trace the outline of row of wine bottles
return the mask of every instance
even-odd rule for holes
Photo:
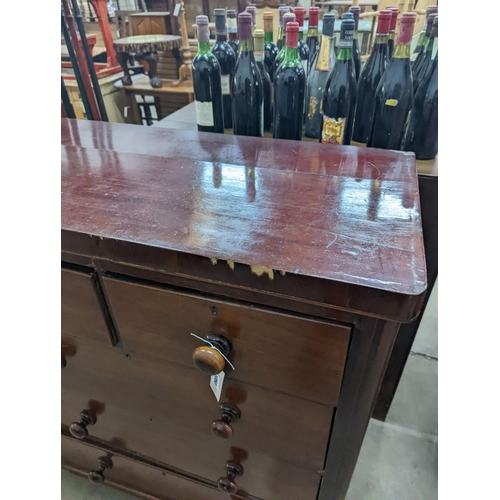
[[[265,131],[273,131],[273,137],[300,140],[304,135],[334,144],[351,144],[351,139],[369,146],[390,149],[404,149],[414,151],[418,159],[431,159],[437,154],[437,57],[432,59],[433,43],[437,36],[437,7],[431,6],[427,12],[427,26],[420,35],[416,49],[410,60],[410,46],[416,14],[406,13],[402,15],[398,37],[394,48],[394,38],[398,9],[393,7],[379,13],[375,43],[371,54],[362,71],[357,42],[359,7],[352,7],[342,18],[340,37],[336,55],[334,39],[334,14],[325,13],[322,34],[318,34],[319,8],[310,7],[308,35],[305,40],[303,25],[305,10],[301,7],[280,7],[278,43],[273,42],[273,12],[264,12],[264,31],[255,27],[255,6],[248,6],[246,12],[239,14],[236,27],[236,11],[227,11],[227,27],[225,9],[215,9],[216,42],[210,50],[207,16],[197,16],[199,50],[193,62],[193,79],[198,130],[223,133],[225,128],[231,128],[236,135],[262,136]]]

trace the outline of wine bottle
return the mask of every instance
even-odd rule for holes
[[[222,97],[221,80],[221,69],[216,57],[212,53],[210,49],[208,21],[208,17],[204,15],[196,16],[199,47],[192,64],[193,86],[195,105],[197,126],[199,131],[224,133],[224,126]]]
[[[212,52],[217,59],[221,69],[221,84],[223,99],[224,129],[232,128],[232,101],[230,84],[233,76],[236,63],[236,55],[233,49],[227,40],[226,25],[226,13],[225,9],[219,8],[214,9],[216,34],[216,42],[212,48]]]
[[[293,8],[293,12],[296,17],[296,21],[299,25],[298,44],[298,49],[299,57],[302,63],[306,76],[307,77],[308,70],[309,56],[309,50],[305,40],[304,39],[304,23],[305,11],[304,7],[297,6]]]
[[[289,22],[296,22],[296,15],[290,12],[286,12],[283,17],[283,38],[284,44],[278,53],[275,60],[274,66],[274,70],[275,76],[279,66],[283,59],[286,51],[286,35],[287,37],[286,28],[286,24]]]
[[[361,57],[360,50],[358,44],[358,31],[360,10],[360,6],[351,6],[348,10],[352,13],[355,22],[355,26],[353,42],[353,58],[355,69],[356,78],[358,81],[361,67]]]
[[[352,12],[346,12],[342,14],[342,16],[341,20],[348,19],[353,19],[354,21],[354,16]],[[335,48],[335,54],[337,57],[338,51],[338,43],[336,43]]]
[[[438,34],[438,15],[436,14],[433,20],[430,37],[426,47],[422,62],[420,66],[413,74],[413,89],[415,94],[419,85],[423,80],[427,74],[430,70],[432,65],[432,57],[434,46],[437,40]]]
[[[350,145],[356,106],[356,90],[357,85],[352,55],[352,51],[355,23],[354,19],[343,18],[342,21],[336,61],[327,82],[323,99],[323,121],[320,142]]]
[[[392,12],[388,10],[384,10],[379,12],[375,41],[371,53],[362,70],[358,81],[357,98],[357,102],[352,139],[357,142],[363,143],[367,143],[371,128],[374,109],[374,99],[378,84],[387,67],[389,62],[388,51],[388,38],[392,16]]]
[[[286,38],[285,54],[282,62],[278,68],[275,76],[274,127],[273,138],[301,140],[303,123],[304,109],[305,83],[306,82],[305,73],[298,52],[298,42],[299,24],[292,21],[285,24]]]
[[[233,131],[234,135],[240,135],[261,137],[263,134],[263,83],[260,71],[255,60],[253,50],[252,31],[252,15],[246,11],[238,15],[239,47],[239,53],[234,74],[232,89]]]
[[[265,11],[263,15],[265,37],[264,40],[264,64],[272,83],[274,80],[274,62],[276,57],[278,53],[278,49],[273,40],[273,12],[269,11]]]
[[[237,27],[236,10],[229,9],[227,12],[227,27],[228,39],[229,43],[233,49],[237,59],[239,50],[239,43],[238,38]]]
[[[438,150],[438,59],[436,54],[436,58],[432,61],[430,70],[427,74],[416,92],[408,130],[406,136],[404,149],[407,151],[414,151],[417,160],[430,160],[436,157]]]
[[[246,12],[248,12],[251,14],[252,18],[252,37],[256,26],[256,16],[257,10],[255,6],[253,5],[248,5],[246,8]]]
[[[322,114],[323,98],[324,92],[329,75],[335,63],[334,39],[334,30],[335,14],[331,13],[325,13],[323,19],[323,26],[319,49],[312,61],[307,80],[306,93],[305,135],[308,137],[319,139],[321,134],[322,124],[323,118]]]
[[[417,44],[410,58],[411,66],[414,71],[414,63],[417,58],[419,53],[425,49],[425,39],[426,29],[428,22],[429,14],[438,12],[438,5],[432,5],[427,7],[426,12],[426,17],[424,22],[422,31],[420,32]]]
[[[310,7],[309,12],[308,29],[306,42],[309,50],[309,68],[311,67],[312,61],[319,48],[318,26],[319,20],[319,7],[314,7]]]
[[[264,89],[264,111],[263,118],[264,122],[263,129],[265,131],[270,131],[272,123],[272,94],[273,86],[264,63],[264,31],[260,29],[255,29],[254,34],[254,55],[256,63],[260,70]]]
[[[410,54],[410,44],[416,17],[416,13],[402,13],[399,32],[393,57],[390,62],[378,85],[375,96],[375,102],[372,126],[367,145],[370,147],[399,150],[401,149],[408,118],[411,109],[413,105],[413,86],[412,75],[409,58]]]
[[[283,20],[284,14],[290,12],[290,7],[285,5],[283,5],[279,7],[279,21],[278,34],[277,45],[278,51],[280,51],[284,45],[284,41],[285,31],[283,27]]]
[[[392,59],[394,50],[395,28],[396,30],[397,18],[399,13],[399,9],[394,6],[388,6],[385,10],[392,10],[392,15],[390,28],[388,41],[389,59]]]
[[[417,57],[412,65],[412,75],[414,76],[418,74],[425,58],[426,48],[428,43],[430,39],[432,28],[434,20],[438,13],[430,13],[427,21],[426,30],[423,42],[423,46]]]

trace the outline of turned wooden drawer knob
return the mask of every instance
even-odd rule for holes
[[[211,425],[211,431],[213,435],[219,439],[224,440],[228,440],[232,438],[234,434],[234,430],[230,424],[237,421],[241,418],[241,413],[239,409],[232,406],[226,403],[219,404],[219,411],[222,415],[220,420],[214,420]]]
[[[96,424],[97,418],[94,412],[90,410],[83,410],[80,414],[80,422],[76,422],[72,423],[69,427],[69,431],[74,438],[80,439],[84,439],[88,435],[87,426]]]
[[[238,476],[243,475],[244,470],[242,466],[231,461],[227,461],[224,467],[226,470],[226,477],[220,477],[217,483],[219,490],[225,493],[234,494],[238,492],[238,486],[234,479]]]
[[[221,353],[221,352],[227,357],[231,350],[231,345],[228,339],[221,335],[213,334],[208,334],[203,337],[218,349],[215,349],[207,345],[200,346],[193,351],[192,359],[196,368],[202,372],[211,375],[215,375],[221,372],[225,366],[225,360]]]
[[[91,482],[95,484],[100,484],[104,483],[105,479],[103,472],[107,469],[112,469],[113,464],[110,458],[104,456],[99,458],[98,457],[99,470],[94,470],[89,472],[88,477]]]

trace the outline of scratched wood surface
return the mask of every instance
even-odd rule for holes
[[[357,294],[362,289],[397,294],[397,307],[404,309],[404,300],[413,300],[415,306],[404,320],[415,314],[426,287],[426,275],[416,169],[414,156],[392,151],[203,133],[99,122],[62,119],[62,235],[91,235],[105,242],[125,241],[154,251],[161,249],[239,263],[354,286]]]

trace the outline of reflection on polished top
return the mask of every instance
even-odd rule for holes
[[[121,240],[217,259],[272,269],[275,274],[291,273],[376,289],[407,296],[421,296],[427,287],[416,168],[413,154],[392,151],[281,140],[244,137],[78,120],[62,119],[62,232],[84,233],[106,239]]]

